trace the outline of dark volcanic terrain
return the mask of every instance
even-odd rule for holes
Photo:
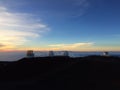
[[[96,56],[92,56],[76,58],[65,57],[59,56],[55,56],[57,57],[44,57],[28,58],[24,58],[20,60],[13,62],[0,62],[0,90],[71,90],[69,89],[76,90],[120,90],[120,58],[116,57],[110,57]]]

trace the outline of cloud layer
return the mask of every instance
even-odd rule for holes
[[[4,45],[2,44],[0,44],[0,47],[4,47]]]
[[[25,13],[18,13],[10,12],[10,10],[5,7],[0,7],[0,44],[1,42],[0,48],[2,44],[3,45],[5,45],[7,47],[11,47],[13,48],[17,46],[17,45],[21,45],[25,43],[25,42],[29,40],[29,38],[35,38],[39,37],[45,32],[49,30],[49,29],[46,24],[41,23],[38,19],[34,19],[34,15],[32,15]]]
[[[54,49],[59,50],[77,50],[77,49],[90,47],[94,45],[94,43],[90,42],[86,42],[88,43],[80,43],[66,44],[60,44],[48,45]]]

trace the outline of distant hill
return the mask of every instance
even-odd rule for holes
[[[75,58],[67,57],[58,56],[54,57],[44,57],[28,58],[24,58],[17,61],[9,62],[0,62],[0,90],[27,90],[25,89],[32,90],[41,90],[45,89],[45,90],[49,89],[56,90],[70,90],[68,89],[77,90],[75,89],[84,90],[112,90],[110,89],[119,90],[120,88],[120,58],[118,57],[111,57],[97,56],[79,57]]]

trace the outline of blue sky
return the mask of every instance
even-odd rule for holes
[[[120,24],[119,26],[120,20],[120,5],[119,7],[120,1],[118,0],[1,0],[0,3],[0,13],[1,11],[0,18],[1,16],[0,23],[0,30],[1,34],[0,38],[0,49],[3,50],[23,50],[27,49],[44,50],[62,50],[93,51],[103,51],[107,50],[112,51],[120,51],[120,44],[119,40],[120,36]]]

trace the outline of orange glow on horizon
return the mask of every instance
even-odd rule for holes
[[[15,46],[17,47],[11,46],[4,46],[6,47],[1,47],[0,51],[3,52],[14,52],[25,51],[29,50],[40,51],[74,51],[78,52],[76,51],[81,52],[98,52],[111,51],[115,51],[119,52],[120,50],[120,48],[118,47],[112,47],[114,48],[110,47],[97,47],[91,46],[93,47],[87,47],[85,48],[86,47],[72,48],[72,49],[65,47],[67,48],[61,48],[63,47],[59,48],[57,48],[51,47],[53,48],[49,47],[44,48],[46,47],[42,48],[43,47],[33,47],[35,48],[31,47],[27,47],[27,48],[23,46],[21,47],[19,47]]]

